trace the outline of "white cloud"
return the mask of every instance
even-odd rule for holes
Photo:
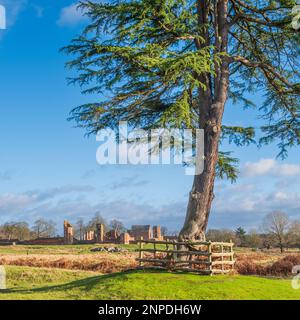
[[[249,229],[254,228],[259,228],[265,215],[270,212],[279,210],[285,212],[293,219],[300,219],[300,194],[299,190],[291,190],[289,186],[278,190],[275,183],[274,187],[268,191],[260,184],[255,184],[250,188],[244,187],[246,186],[239,182],[235,185],[231,185],[223,186],[221,190],[217,192],[213,204],[210,221],[209,223],[211,227],[225,227],[234,229],[239,226]]]
[[[59,200],[63,196],[67,195],[72,194],[76,196],[92,192],[96,189],[88,185],[84,186],[68,185],[70,186],[66,186],[41,190],[33,190],[22,193],[6,193],[0,195],[0,216],[11,215],[16,215],[17,220],[21,210],[24,212],[41,205],[46,201],[53,201],[55,204],[55,200]]]
[[[1,195],[0,200],[0,209],[1,215],[4,215],[5,213],[9,213],[13,211],[16,213],[23,208],[28,206],[34,203],[34,199],[30,196],[25,194],[16,194],[9,193]]]
[[[270,176],[279,177],[292,177],[300,174],[300,165],[292,164],[283,164],[278,161],[274,159],[262,159],[257,162],[247,162],[242,169],[242,176],[249,177],[262,176],[266,176],[266,175]]]
[[[0,223],[12,220],[25,220],[30,223],[40,216],[53,219],[60,225],[64,218],[74,222],[80,216],[88,220],[98,211],[108,220],[116,218],[122,220],[129,228],[131,224],[158,224],[167,226],[169,230],[179,230],[184,221],[187,203],[187,197],[172,198],[164,197],[164,204],[160,202],[160,204],[143,199],[135,189],[132,197],[121,198],[124,187],[144,185],[147,181],[142,180],[140,175],[135,174],[126,176],[117,183],[106,184],[101,192],[88,185],[73,185],[0,195]],[[215,228],[225,227],[234,229],[240,226],[249,229],[254,228],[259,229],[265,215],[270,212],[276,210],[284,211],[293,219],[300,219],[300,192],[298,187],[288,183],[279,185],[278,181],[282,180],[290,182],[294,180],[299,181],[299,166],[292,164],[284,164],[272,159],[263,159],[259,161],[247,164],[244,169],[250,177],[263,176],[263,184],[259,181],[245,177],[233,185],[223,182],[217,182],[215,190],[215,197],[208,227]],[[111,192],[112,187],[117,188],[121,192]]]
[[[158,224],[167,226],[169,230],[179,230],[183,223],[187,204],[186,200],[177,200],[165,199],[165,204],[158,205],[154,203],[144,202],[139,199],[129,200],[128,198],[123,199],[116,195],[109,199],[106,195],[100,194],[90,186],[76,185],[33,191],[28,191],[20,194],[12,193],[0,195],[0,223],[13,220],[24,220],[31,223],[38,217],[44,217],[51,218],[60,225],[64,218],[74,223],[80,216],[88,220],[98,211],[108,220],[116,218],[121,220],[129,227],[133,224]],[[286,211],[292,219],[300,219],[300,192],[289,188],[279,189],[274,186],[273,190],[265,191],[260,184],[245,184],[239,183],[232,185],[222,183],[221,189],[217,183],[216,190],[216,195],[210,217],[209,227],[216,228],[226,227],[234,229],[240,226],[250,229],[259,228],[265,215],[270,212],[276,210]]]
[[[74,26],[87,20],[87,18],[84,14],[83,10],[79,8],[78,7],[78,3],[74,3],[69,6],[65,7],[61,9],[60,16],[57,22],[58,26]]]
[[[109,221],[116,218],[121,220],[129,227],[133,224],[150,224],[154,225],[158,224],[165,225],[172,229],[178,229],[184,221],[186,203],[178,202],[171,202],[159,207],[151,204],[142,203],[138,203],[122,199],[109,200],[104,198],[102,201],[93,202],[86,199],[80,199],[72,197],[68,198],[64,197],[57,198],[59,189],[62,195],[64,195],[74,191],[75,193],[82,194],[82,192],[90,192],[89,186],[74,186],[72,187],[65,187],[46,190],[39,193],[30,191],[19,194],[12,193],[0,195],[0,223],[15,220],[21,221],[23,220],[32,223],[36,218],[41,217],[50,218],[60,225],[64,219],[70,220],[73,224],[80,217],[89,220],[96,212],[100,212],[103,217]]]

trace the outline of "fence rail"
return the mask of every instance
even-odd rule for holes
[[[215,274],[225,274],[233,271],[235,262],[234,258],[233,243],[231,242],[212,242],[208,241],[202,242],[190,242],[170,241],[138,240],[139,248],[139,257],[136,259],[139,263],[139,268],[143,269],[152,268],[176,271],[197,272],[197,273],[210,275]],[[150,244],[153,248],[148,248]],[[148,247],[143,246],[148,244]]]

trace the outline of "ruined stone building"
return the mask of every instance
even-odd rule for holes
[[[64,239],[65,244],[73,244],[74,238],[73,228],[71,224],[67,221],[65,219],[64,224]]]
[[[159,226],[153,226],[153,238],[159,240],[163,240],[163,237],[161,233],[161,227]]]
[[[96,240],[99,244],[100,243],[104,242],[104,225],[102,224],[97,224],[96,227]]]
[[[153,228],[152,229],[150,225],[133,225],[129,231],[120,235],[120,242],[124,244],[128,244],[132,242],[135,242],[139,240],[163,240],[163,236],[161,234],[161,227],[159,226],[153,226]]]
[[[149,225],[133,225],[130,230],[121,234],[116,230],[105,231],[105,226],[102,224],[97,224],[95,230],[90,230],[84,233],[83,240],[76,239],[74,236],[74,232],[72,224],[65,220],[63,225],[64,235],[63,237],[44,238],[40,238],[32,240],[24,241],[16,241],[16,243],[28,244],[35,245],[33,244],[44,245],[61,245],[65,244],[69,245],[73,244],[104,243],[126,244],[135,243],[139,240],[163,240],[164,238],[161,234],[161,230],[160,226],[153,226],[153,228]]]
[[[105,228],[103,224],[96,224],[96,230],[92,230],[85,233],[83,241],[79,241],[73,237],[73,242],[78,243],[110,243],[127,244],[134,243],[139,240],[143,239],[144,240],[163,240],[163,236],[161,234],[161,226],[153,226],[153,228],[149,225],[133,225],[130,230],[121,234],[116,230],[111,230],[105,233]]]
[[[86,232],[85,231],[83,238],[84,241],[91,241],[95,240],[95,231],[91,230]]]
[[[150,225],[134,225],[130,228],[132,229],[128,231],[131,237],[135,238],[137,240],[143,239],[144,240],[150,240],[152,237],[152,230]]]

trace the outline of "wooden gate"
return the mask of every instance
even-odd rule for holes
[[[139,256],[137,260],[139,263],[139,268],[143,269],[150,268],[163,269],[173,271],[177,271],[196,272],[202,274],[212,275],[213,274],[228,273],[233,271],[235,261],[234,259],[233,242],[189,242],[167,241],[143,240],[139,240],[139,250],[138,248]]]

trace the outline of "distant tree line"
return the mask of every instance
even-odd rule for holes
[[[300,248],[300,220],[291,220],[287,214],[277,210],[266,215],[263,220],[259,229],[252,229],[247,232],[244,228],[240,227],[235,230],[229,229],[209,229],[206,234],[207,239],[213,241],[228,241],[232,240],[236,246],[256,248],[264,248],[268,249],[276,247],[282,251],[286,248]],[[38,218],[31,227],[27,222],[21,221],[11,221],[0,225],[0,239],[17,240],[27,240],[39,238],[49,238],[57,236],[57,226],[54,221],[41,218]],[[96,230],[96,224],[103,224],[105,231],[115,230],[119,234],[127,231],[123,222],[117,219],[113,219],[108,222],[102,217],[100,213],[96,213],[87,223],[83,218],[78,218],[77,222],[73,225],[75,237],[79,240],[83,240],[85,232]],[[165,226],[161,226],[162,235],[170,235],[175,236],[179,234],[176,231],[170,232]]]
[[[263,220],[259,229],[253,229],[246,232],[241,226],[235,230],[227,229],[212,229],[208,230],[206,236],[208,240],[215,241],[228,241],[232,240],[235,244],[237,246],[256,248],[264,248],[268,249],[277,247],[283,252],[285,248],[300,248],[300,220],[291,220],[286,213],[279,211],[275,211],[266,215]]]
[[[27,240],[39,238],[49,238],[55,236],[57,230],[55,221],[40,218],[35,221],[31,227],[30,227],[28,223],[24,221],[13,221],[7,222],[1,225],[0,226],[0,239],[17,240]]]
[[[57,231],[57,225],[54,221],[41,218],[38,218],[31,227],[26,221],[11,221],[0,225],[0,239],[15,240],[21,240],[19,241],[41,238],[49,238],[53,237],[58,236]],[[84,240],[84,234],[89,231],[96,231],[96,224],[103,224],[105,232],[112,230],[114,230],[119,234],[127,231],[127,230],[123,222],[117,219],[112,219],[111,221],[107,222],[105,218],[101,216],[101,214],[97,212],[90,220],[86,222],[83,218],[79,218],[73,226],[74,230],[74,236],[79,240]],[[161,227],[162,235],[167,235],[168,231],[166,227]]]

